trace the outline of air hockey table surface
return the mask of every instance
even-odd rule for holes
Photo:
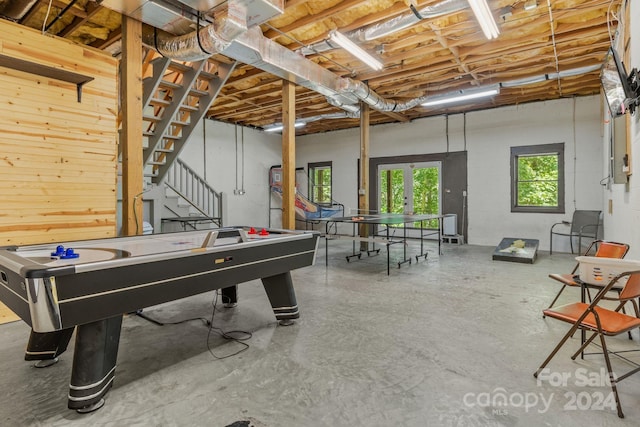
[[[152,235],[68,242],[58,244],[9,247],[0,250],[0,256],[6,256],[11,253],[25,260],[21,270],[27,274],[43,274],[55,267],[74,266],[76,271],[86,271],[92,269],[103,269],[118,265],[141,263],[140,258],[124,260],[125,258],[144,257],[151,259],[174,258],[178,256],[188,256],[194,253],[207,251],[214,252],[229,249],[228,246],[243,243],[257,245],[308,238],[306,234],[282,230],[271,230],[263,236],[257,232],[240,234],[241,227],[216,230],[203,230]],[[73,249],[78,258],[65,258],[55,255],[58,246]],[[206,239],[212,231],[218,234],[213,245],[203,246]],[[115,263],[107,261],[122,260]],[[10,256],[14,261],[17,257]]]

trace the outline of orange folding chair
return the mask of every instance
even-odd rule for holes
[[[600,290],[591,303],[577,302],[544,310],[545,316],[563,321],[573,325],[556,346],[534,374],[536,378],[573,334],[578,330],[592,332],[591,336],[584,342],[570,359],[575,360],[595,338],[599,337],[602,350],[617,408],[618,417],[624,418],[617,390],[617,383],[640,370],[640,365],[622,375],[614,375],[609,355],[613,353],[608,350],[605,337],[618,335],[640,327],[640,320],[637,307],[634,302],[635,316],[631,316],[619,311],[625,304],[640,297],[640,270],[619,274]],[[620,288],[618,307],[613,310],[601,306],[600,302],[606,298],[606,293]]]
[[[585,256],[589,254],[594,246],[597,249],[594,256],[599,257],[612,258],[616,258],[620,259],[624,258],[629,250],[630,246],[627,244],[609,241],[599,240],[594,240],[588,247],[584,254]],[[580,287],[580,284],[575,281],[575,274],[579,266],[578,262],[570,274],[549,274],[550,278],[560,282],[562,286],[551,303],[548,308],[552,308],[560,296],[567,286],[574,287]]]

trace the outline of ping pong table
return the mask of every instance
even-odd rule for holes
[[[424,247],[425,237],[437,234],[438,254],[441,254],[442,228],[442,221],[443,215],[379,213],[375,214],[357,215],[341,217],[330,217],[325,220],[325,255],[326,265],[328,265],[328,252],[329,240],[340,239],[353,240],[352,254],[346,256],[347,263],[354,257],[360,259],[364,251],[370,256],[372,252],[378,254],[380,249],[375,247],[376,243],[385,245],[387,250],[387,274],[390,274],[391,257],[389,247],[395,244],[403,244],[403,258],[397,262],[399,268],[406,263],[411,264],[411,257],[407,257],[407,229],[416,227],[408,227],[408,224],[418,224],[420,247],[420,253],[415,256],[417,262],[422,256],[426,259],[428,254]],[[352,234],[338,234],[338,223],[352,224]],[[436,230],[425,228],[425,222],[437,219],[438,225]],[[366,243],[367,249],[363,250],[361,244],[360,249],[356,250],[356,242]],[[385,233],[381,236],[376,228],[380,226],[386,227]],[[402,237],[390,233],[390,230],[398,230],[402,230]],[[372,244],[371,250],[368,245]],[[402,227],[392,227],[401,225]]]

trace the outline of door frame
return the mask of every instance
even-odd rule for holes
[[[376,178],[378,180],[377,185],[378,190],[375,198],[376,202],[375,205],[380,213],[382,211],[381,200],[381,190],[380,185],[382,177],[381,172],[385,170],[403,170],[403,181],[405,202],[403,210],[405,214],[415,212],[414,201],[413,171],[416,169],[438,168],[439,199],[437,215],[442,213],[442,162],[438,161],[432,161],[430,162],[389,163],[382,163],[378,164]]]
[[[396,156],[369,158],[369,200],[370,206],[377,206],[378,188],[377,173],[379,164],[425,163],[437,161],[441,161],[441,213],[446,214],[457,214],[457,229],[459,234],[463,234],[468,242],[468,221],[467,190],[468,186],[467,155],[466,151],[452,152]],[[359,188],[361,183],[357,182],[357,188]]]

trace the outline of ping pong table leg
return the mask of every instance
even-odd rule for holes
[[[441,215],[438,219],[438,254],[439,256],[442,255],[441,245],[442,241],[442,231],[443,223],[442,225],[443,218]]]
[[[407,263],[407,261],[410,265],[412,261],[411,258],[407,258],[407,245],[406,222],[404,222],[403,225],[403,238],[402,242],[403,248],[403,260],[398,262],[398,268],[400,268],[402,264]]]

